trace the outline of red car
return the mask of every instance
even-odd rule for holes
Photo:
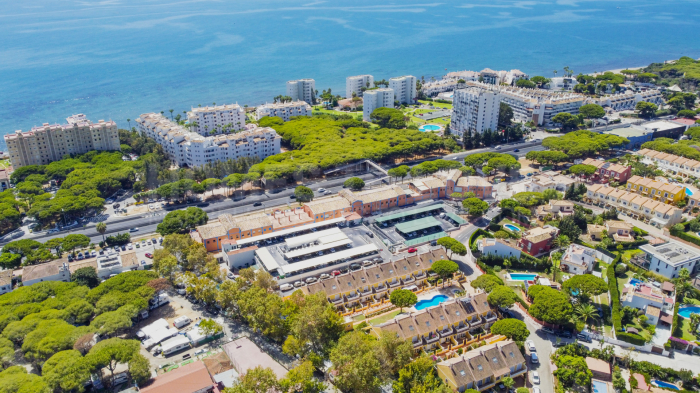
[[[337,276],[341,274],[341,272],[337,270],[335,270],[331,272],[331,276]]]
[[[409,254],[410,253],[414,253],[417,252],[417,248],[414,248],[412,247],[407,250]]]
[[[151,258],[152,260],[153,256],[151,253],[146,253],[145,255],[147,258]]]

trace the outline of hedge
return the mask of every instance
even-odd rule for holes
[[[596,247],[578,238],[575,238],[573,242],[582,246],[594,249]]]
[[[677,298],[676,301],[674,305],[674,310],[672,322],[672,336],[679,338],[683,336],[682,327],[682,323],[678,314],[680,302],[679,302]]]
[[[615,337],[619,340],[627,342],[632,344],[642,346],[646,344],[645,340],[642,336],[635,334],[624,332],[618,332]]]
[[[618,254],[607,269],[606,272],[611,299],[612,317],[613,326],[616,332],[621,332],[622,326],[620,312],[620,295],[617,280],[615,274],[615,268],[617,264],[621,259],[621,255]]]
[[[672,236],[674,236],[697,245],[700,245],[700,239],[685,232],[681,232],[672,230],[670,232]]]
[[[471,250],[476,240],[480,235],[487,236],[491,236],[491,234],[483,229],[479,228],[470,236],[469,241],[469,246]]]
[[[492,232],[496,232],[502,229],[502,226],[492,221],[489,225],[488,227]]]

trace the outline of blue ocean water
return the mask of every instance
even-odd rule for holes
[[[91,120],[114,119],[122,127],[142,113],[174,109],[177,114],[199,104],[223,103],[260,104],[284,92],[287,79],[315,78],[319,92],[329,87],[344,95],[345,76],[368,73],[379,79],[406,74],[438,78],[448,70],[513,69],[548,76],[567,65],[577,73],[644,65],[683,56],[700,57],[699,25],[700,5],[697,0],[638,0],[630,1],[602,0],[470,0],[445,2],[366,0],[68,0],[64,1],[26,0],[20,1],[0,0],[0,131],[4,134],[48,122],[61,122],[72,113],[85,113]]]

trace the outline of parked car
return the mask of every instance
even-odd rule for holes
[[[514,152],[519,152],[519,149],[514,149]]]
[[[358,263],[354,263],[349,265],[350,270],[355,271],[359,270],[361,269],[361,265]]]
[[[531,362],[534,364],[538,364],[539,362],[538,358],[537,353],[531,353]]]
[[[295,282],[294,282],[293,286],[298,288],[299,287],[306,285],[301,281],[297,281]]]
[[[292,194],[291,196],[290,194],[290,199],[296,199],[296,196]]]
[[[262,202],[255,202],[253,205],[254,207],[261,206],[262,206]]]
[[[541,330],[546,333],[553,334],[554,334],[554,332],[551,328],[547,327],[543,327]]]
[[[183,355],[182,360],[186,360],[191,358],[191,354],[188,353],[188,354]]]
[[[313,283],[319,280],[315,277],[309,277],[305,279],[305,281],[308,285],[309,284]]]
[[[540,379],[539,374],[537,371],[533,371],[532,374],[532,383],[535,384],[540,384]]]
[[[495,147],[496,150],[500,150],[501,148],[501,146],[499,145]]]
[[[322,193],[326,191],[325,188],[320,188],[319,187],[318,192]]]
[[[77,260],[83,260],[84,258],[84,257],[82,253],[78,253],[77,258]]]
[[[588,335],[582,334],[578,334],[576,337],[577,340],[583,341],[591,343],[592,341],[591,337]]]
[[[320,280],[325,280],[330,278],[331,276],[329,274],[325,274],[325,273],[320,275]]]
[[[417,248],[412,247],[408,249],[407,252],[409,253],[413,253],[417,252]]]
[[[280,290],[283,291],[287,291],[293,289],[293,285],[289,284],[281,284],[280,286]]]
[[[536,348],[534,342],[531,340],[527,340],[529,341],[526,341],[527,348],[528,348],[530,352],[536,352]]]
[[[566,338],[572,338],[572,334],[571,332],[566,330],[563,330],[559,332],[559,334],[560,336]]]
[[[332,277],[333,276],[337,276],[341,274],[342,273],[338,270],[335,270],[331,272]]]
[[[533,387],[532,392],[533,393],[541,393],[541,392],[540,388],[536,387]]]
[[[374,263],[370,260],[364,260],[363,262],[362,260],[362,265],[365,266],[373,265],[371,264]]]
[[[153,258],[153,254],[149,253],[145,253],[145,257],[152,259]]]
[[[139,228],[135,227],[136,228],[130,228],[129,231],[131,232],[135,232],[139,231]]]

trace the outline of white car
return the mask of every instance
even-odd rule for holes
[[[290,284],[281,284],[280,286],[280,290],[283,291],[287,291],[293,289],[293,286]]]
[[[128,250],[132,250],[133,249],[133,245],[132,243],[128,243],[127,248]]]
[[[501,148],[501,146],[499,145],[495,147],[496,150],[500,150]]]
[[[322,193],[326,191],[325,188],[320,188],[319,187],[318,192]]]
[[[540,384],[540,379],[539,374],[537,371],[533,371],[532,374],[532,383],[535,384]]]
[[[541,393],[541,392],[540,388],[536,387],[533,387],[532,393]]]
[[[534,342],[532,340],[528,340],[527,342],[526,340],[526,344],[530,352],[536,352],[536,348]]]

